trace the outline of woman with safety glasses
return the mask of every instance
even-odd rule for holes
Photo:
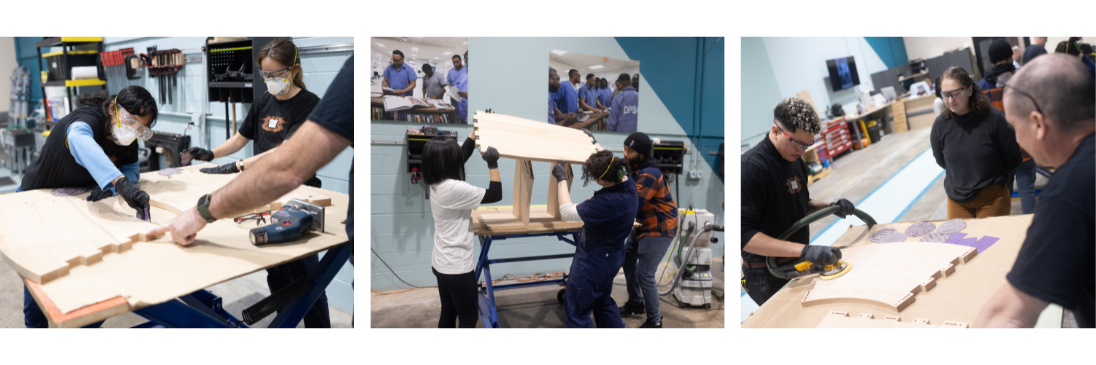
[[[1007,186],[1009,174],[1021,164],[1022,155],[1013,130],[1009,126],[1003,113],[994,107],[969,73],[961,67],[951,67],[942,74],[940,85],[940,93],[945,106],[932,126],[930,140],[933,156],[946,173],[944,187],[947,197],[947,211],[948,219],[982,218],[1009,215],[1011,210],[1011,194]]]
[[[81,95],[78,102],[78,107],[57,123],[47,138],[37,159],[28,167],[17,191],[94,186],[87,200],[93,202],[117,195],[122,197],[128,206],[136,210],[136,217],[149,221],[149,195],[134,184],[139,178],[137,139],[148,140],[153,134],[150,128],[157,120],[158,110],[154,98],[147,90],[139,86],[127,86],[115,96],[110,96],[106,91]],[[48,328],[48,321],[28,291],[24,287],[24,321],[27,328]],[[100,327],[100,322],[87,327]]]
[[[238,173],[277,147],[292,135],[305,121],[307,117],[319,102],[321,98],[305,89],[297,47],[288,39],[278,38],[265,45],[258,53],[256,60],[259,74],[267,86],[268,92],[257,98],[253,103],[241,127],[235,135],[211,151],[197,147],[189,149],[182,154],[182,164],[187,165],[192,160],[209,161],[235,153],[247,145],[248,141],[253,141],[253,157],[225,164],[221,166],[201,169],[201,173],[224,174]],[[303,184],[314,187],[321,187],[321,181],[314,176]]]

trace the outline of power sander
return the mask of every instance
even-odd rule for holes
[[[791,279],[808,275],[819,274],[819,280],[831,280],[843,276],[851,270],[852,265],[847,261],[839,260],[836,264],[823,266],[805,260],[801,258],[784,265],[778,265],[776,257],[768,257],[766,262],[768,269],[773,276],[784,279]],[[840,206],[830,206],[807,216],[797,222],[790,228],[780,235],[777,239],[785,240],[797,231],[822,218],[840,211]],[[855,209],[853,215],[865,222],[870,230],[876,223],[874,219],[859,209]]]
[[[309,231],[324,232],[324,207],[297,199],[290,199],[282,208],[270,215],[271,224],[250,230],[249,236],[252,244],[257,246],[281,243],[297,240],[304,233]]]

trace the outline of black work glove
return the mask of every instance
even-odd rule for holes
[[[182,165],[189,165],[192,160],[209,161],[214,160],[214,155],[212,151],[196,147],[185,151],[180,155],[181,159]]]
[[[835,214],[843,219],[847,216],[853,214],[855,209],[853,203],[846,199],[842,198],[835,202],[830,204],[830,206],[836,205],[840,206],[840,210]]]
[[[581,129],[581,131],[582,131],[589,136],[592,140],[592,144],[596,144],[597,142],[594,136],[590,130],[586,129]]]
[[[115,194],[109,190],[104,190],[97,186],[91,191],[91,193],[86,200],[90,202],[96,202],[106,198],[112,197]]]
[[[807,245],[802,252],[801,257],[803,260],[816,264],[819,268],[829,265],[836,265],[841,257],[841,253],[839,249],[835,247],[815,245]]]
[[[231,162],[220,166],[209,168],[204,168],[200,169],[200,172],[210,174],[231,174],[240,172],[239,168],[237,167],[236,162]]]
[[[552,171],[552,175],[557,179],[557,182],[565,182],[569,179],[567,179],[566,167],[563,161],[559,161],[554,167]]]
[[[499,154],[497,150],[493,147],[488,147],[486,151],[483,152],[482,156],[483,160],[487,162],[489,169],[497,169],[498,167],[497,162],[499,158]]]
[[[149,211],[150,198],[148,194],[139,188],[133,185],[126,177],[121,177],[115,184],[115,189],[122,198],[126,201],[129,206],[137,211],[137,217],[143,220],[150,220]]]

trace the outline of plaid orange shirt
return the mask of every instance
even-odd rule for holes
[[[677,232],[677,220],[678,214],[677,207],[665,178],[657,167],[646,167],[630,174],[631,179],[635,181],[637,187],[638,203],[639,209],[636,220],[641,225],[636,231],[636,238],[651,237],[674,237]]]

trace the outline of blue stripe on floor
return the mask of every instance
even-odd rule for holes
[[[861,201],[855,204],[858,209],[867,213],[880,224],[894,223],[908,212],[912,207],[932,186],[944,173],[943,169],[938,166],[929,148],[912,160],[870,193]],[[863,221],[853,216],[847,218],[834,220],[809,242],[813,245],[831,245],[847,231],[846,225],[865,225]],[[743,292],[740,298],[741,304],[740,317],[743,321],[760,307]],[[831,229],[838,225],[838,221],[842,224],[838,228]],[[908,192],[919,191],[916,195]]]

